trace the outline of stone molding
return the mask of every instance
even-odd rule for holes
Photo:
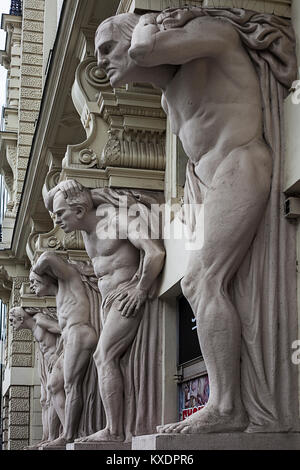
[[[88,138],[80,144],[67,146],[67,151],[62,163],[63,170],[60,178],[73,177],[79,170],[86,176],[91,174],[91,180],[99,176],[102,181],[101,186],[141,187],[145,189],[163,189],[163,185],[157,183],[161,178],[165,168],[165,141],[166,117],[161,107],[161,102],[160,92],[148,85],[136,84],[122,88],[112,89],[106,76],[98,69],[94,57],[87,57],[78,66],[75,80],[72,90],[72,98]]]
[[[221,8],[243,8],[259,12],[275,14],[275,15],[287,17],[291,17],[291,8],[292,0],[128,0],[121,3],[118,10],[118,13],[122,13],[130,11],[142,14],[147,11],[160,11],[166,8],[173,7],[181,8],[187,5],[204,7]]]

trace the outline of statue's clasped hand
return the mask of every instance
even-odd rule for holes
[[[120,303],[118,310],[121,311],[121,316],[128,318],[132,316],[133,317],[136,315],[146,300],[147,298],[147,291],[142,289],[136,288],[131,288],[122,293],[117,297]]]
[[[186,8],[179,9],[175,8],[174,9],[170,8],[159,14],[156,19],[157,25],[159,28],[165,30],[174,28],[178,28],[185,25],[187,22],[195,17],[194,11],[192,9]]]
[[[63,194],[65,198],[66,199],[70,197],[76,197],[76,196],[79,192],[83,190],[83,186],[78,182],[74,180],[65,180],[67,181],[62,181],[58,186],[60,190]]]

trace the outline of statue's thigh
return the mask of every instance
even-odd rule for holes
[[[63,356],[60,356],[56,363],[55,364],[49,377],[48,388],[54,392],[56,393],[64,388],[63,364]]]
[[[193,263],[200,263],[204,269],[212,268],[215,273],[219,272],[225,275],[234,273],[245,255],[256,233],[264,212],[269,195],[271,177],[270,169],[266,167],[263,160],[260,168],[259,161],[259,153],[255,145],[252,150],[248,145],[246,148],[238,149],[230,154],[227,158],[219,167],[214,177],[210,188],[206,193],[204,201],[204,242],[203,247],[194,258]]]
[[[135,337],[143,312],[143,307],[136,316],[127,318],[122,316],[120,311],[118,309],[119,305],[119,301],[115,300],[112,304],[109,311],[102,331],[100,337],[99,345],[97,351],[104,360],[112,360],[121,356],[127,349]]]

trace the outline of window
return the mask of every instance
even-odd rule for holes
[[[179,315],[178,328],[179,351],[178,358],[178,365],[181,365],[190,361],[194,359],[202,356],[197,333],[196,319],[195,318],[192,310],[186,298],[183,295],[178,298],[178,317]]]

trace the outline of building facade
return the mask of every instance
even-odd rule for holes
[[[42,435],[42,426],[37,347],[29,330],[13,331],[6,316],[13,306],[44,309],[55,308],[55,297],[36,298],[29,289],[29,270],[44,251],[52,251],[73,261],[88,260],[80,234],[75,232],[67,236],[53,221],[43,202],[43,191],[51,189],[60,181],[74,179],[90,189],[104,187],[154,190],[164,195],[167,204],[181,206],[187,158],[177,138],[172,134],[168,120],[161,106],[160,91],[148,85],[136,83],[113,90],[106,76],[98,70],[94,54],[94,34],[101,21],[117,13],[155,11],[189,4],[196,6],[240,7],[292,19],[297,39],[297,54],[300,61],[300,6],[298,0],[221,1],[203,0],[106,0],[25,0],[12,2],[10,14],[2,15],[2,28],[7,32],[6,49],[0,52],[0,60],[7,70],[7,103],[3,110],[4,124],[0,133],[0,166],[8,197],[2,223],[2,241],[0,245],[0,274],[2,365],[2,404],[3,448],[11,451],[40,442]],[[198,343],[194,316],[179,287],[187,264],[187,253],[184,240],[165,239],[166,261],[161,277],[158,295],[163,305],[161,328],[161,423],[173,422],[186,417],[204,405],[208,399],[209,385],[206,369]],[[291,94],[285,101],[286,137],[286,175],[284,191],[292,204],[296,204],[300,177],[297,124],[300,107],[294,105]],[[298,235],[298,253],[300,249],[300,235]],[[300,213],[295,212],[295,224]]]

